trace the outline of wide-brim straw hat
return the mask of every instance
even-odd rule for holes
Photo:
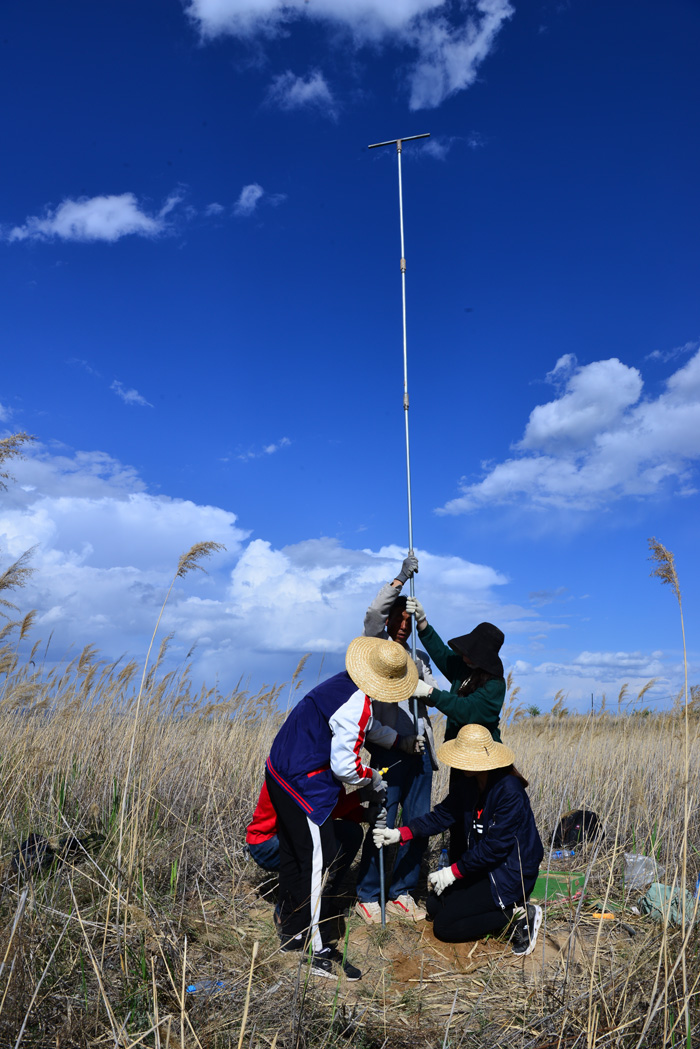
[[[394,641],[368,637],[358,637],[351,642],[346,653],[346,670],[353,681],[367,696],[382,702],[400,702],[408,699],[415,694],[418,678],[417,668],[404,647]]]
[[[488,729],[480,725],[466,725],[461,728],[455,738],[441,745],[436,752],[439,760],[451,767],[467,771],[485,771],[508,766],[514,763],[514,754],[508,747],[501,743],[494,741]]]

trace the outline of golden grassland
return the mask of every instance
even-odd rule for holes
[[[693,925],[686,932],[631,913],[639,894],[622,891],[622,853],[631,850],[657,856],[668,882],[681,880],[685,818],[685,720],[677,715],[575,716],[516,719],[503,732],[530,784],[533,808],[544,838],[565,810],[583,805],[596,811],[606,826],[605,842],[572,862],[589,877],[584,899],[550,901],[538,949],[528,959],[514,959],[505,940],[454,947],[436,942],[426,922],[368,929],[352,916],[347,924],[348,956],[365,971],[357,985],[309,977],[304,962],[280,955],[272,918],[274,887],[244,852],[244,832],[260,787],[265,756],[285,707],[305,690],[298,674],[288,689],[226,697],[192,692],[186,674],[159,677],[157,660],[139,692],[136,665],[104,666],[91,649],[62,670],[45,675],[36,663],[18,664],[13,646],[6,643],[0,689],[0,732],[3,876],[0,906],[0,1046],[203,1046],[413,1046],[681,1046],[698,1039],[698,939]],[[11,854],[30,832],[57,842],[62,836],[100,834],[85,850],[23,878],[11,869]],[[698,720],[689,720],[690,828],[686,882],[693,888],[700,859],[697,811],[700,783]],[[208,979],[221,983],[217,993],[185,989]],[[436,778],[436,799],[446,790],[444,769]],[[592,918],[592,914],[615,912],[616,920]]]
[[[426,921],[367,928],[352,916],[338,936],[365,975],[359,983],[313,978],[303,957],[281,956],[272,918],[274,886],[246,856],[243,836],[260,788],[265,757],[286,707],[302,693],[303,660],[287,688],[222,696],[215,690],[193,689],[186,669],[162,674],[167,638],[151,663],[105,664],[91,646],[68,665],[46,669],[40,641],[25,660],[17,658],[32,630],[33,614],[15,620],[7,594],[22,586],[30,567],[25,556],[0,575],[0,773],[0,1047],[44,1049],[167,1047],[324,1049],[352,1044],[359,1049],[517,1047],[521,1049],[687,1047],[700,1044],[700,944],[694,920],[681,928],[634,914],[640,893],[625,892],[621,874],[625,849],[656,857],[668,883],[693,888],[700,863],[700,722],[687,689],[671,714],[622,713],[624,694],[619,697],[617,715],[565,716],[563,695],[549,716],[524,718],[511,688],[503,734],[528,780],[535,817],[545,839],[565,810],[584,806],[597,812],[605,824],[606,839],[578,853],[571,865],[587,877],[583,896],[550,899],[536,952],[517,960],[504,938],[454,946],[436,942]],[[47,867],[17,870],[12,857],[32,833],[50,841],[56,857]],[[683,611],[672,555],[653,540],[654,574],[671,586]],[[201,542],[180,559],[173,584],[217,548]],[[21,434],[0,440],[0,491],[8,475],[1,467],[29,437]],[[444,769],[435,779],[435,800],[446,793]],[[442,843],[435,841],[425,862],[428,869]],[[556,871],[558,863],[545,857],[544,869]]]

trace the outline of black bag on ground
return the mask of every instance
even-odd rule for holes
[[[101,846],[105,840],[104,835],[94,832],[80,839],[70,832],[57,840],[51,841],[40,834],[30,833],[13,854],[11,862],[11,870],[23,876],[49,870],[54,862],[77,862],[83,858],[86,852]]]
[[[604,838],[604,830],[596,813],[592,811],[579,809],[565,814],[561,819],[556,829],[553,839],[553,848],[573,848],[578,845],[589,843],[598,838]]]
[[[49,869],[56,855],[47,838],[32,832],[14,853],[11,862],[11,869],[17,873],[26,874],[31,871],[39,871]]]

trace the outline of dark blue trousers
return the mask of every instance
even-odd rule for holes
[[[399,751],[388,751],[382,748],[370,747],[371,766],[378,769],[398,760],[398,763],[386,773],[387,791],[387,827],[395,828],[399,805],[402,810],[402,824],[407,824],[412,819],[426,814],[431,809],[432,767],[427,751],[422,755],[406,755]],[[387,899],[392,900],[403,894],[410,894],[417,886],[422,858],[429,839],[419,838],[399,847],[395,864],[390,877]],[[358,899],[363,902],[380,902],[379,853],[373,843],[372,836],[369,832],[366,836],[358,869],[357,886]]]

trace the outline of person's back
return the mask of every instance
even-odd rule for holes
[[[370,695],[386,702],[401,702],[414,694],[418,678],[416,668],[401,647],[379,639],[358,637],[349,644],[345,659],[346,670],[313,689],[289,715],[275,738],[266,765],[266,786],[276,814],[279,845],[279,929],[283,951],[302,950],[307,942],[312,945],[311,972],[328,977],[341,970],[348,979],[360,979],[361,973],[332,944],[331,920],[337,913],[337,901],[328,896],[328,872],[337,869],[339,850],[331,816],[343,784],[370,784],[379,797],[385,786],[380,770],[362,764],[360,754],[372,721]]]
[[[301,808],[320,825],[335,807],[339,791],[339,780],[355,784],[366,778],[359,756],[359,747],[355,750],[354,742],[359,732],[363,734],[371,720],[371,705],[369,700],[356,686],[345,670],[311,690],[290,713],[274,739],[267,764],[270,773],[295,799]]]
[[[330,717],[357,689],[346,671],[342,672],[316,686],[291,710],[274,739],[270,752],[270,756],[275,767],[281,772],[307,774],[329,760],[332,735],[329,724]]]

